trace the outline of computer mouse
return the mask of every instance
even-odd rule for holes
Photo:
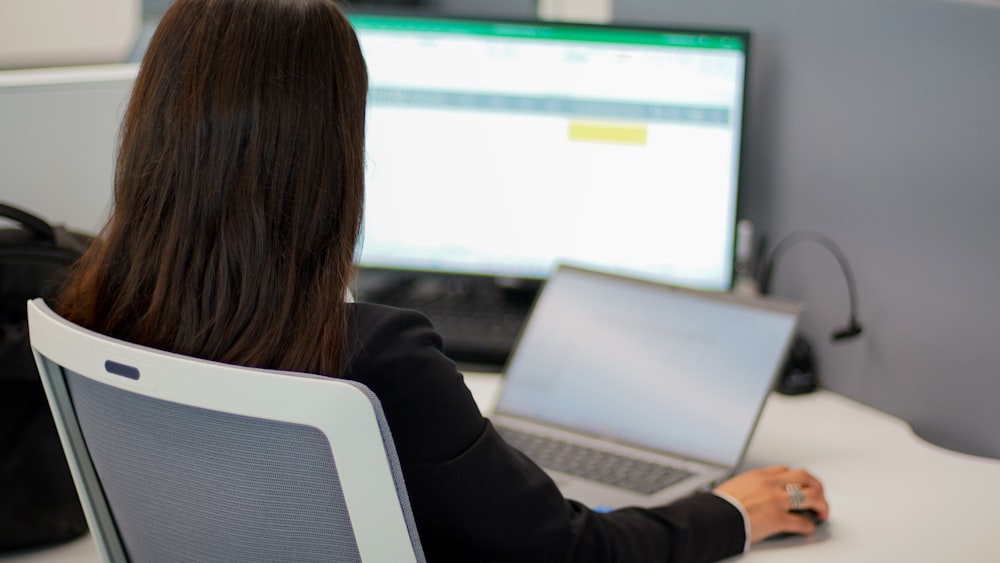
[[[819,525],[824,522],[820,519],[817,512],[811,509],[801,509],[799,510],[791,510],[790,512],[804,516],[810,519],[815,525]]]
[[[819,517],[817,512],[811,509],[802,509],[800,510],[792,510],[789,512],[802,515],[810,519],[815,525],[819,526],[824,522]],[[801,534],[798,534],[790,532],[782,532],[768,537],[767,540],[775,540],[793,537],[801,537]]]

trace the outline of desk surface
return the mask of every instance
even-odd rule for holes
[[[1000,461],[973,457],[936,447],[918,438],[904,421],[824,390],[813,394],[795,397],[773,395],[768,401],[748,453],[746,468],[780,464],[807,468],[824,481],[831,506],[831,519],[815,537],[778,540],[755,545],[749,553],[734,560],[742,562],[916,562],[931,561],[994,562],[1000,560],[996,539],[996,507],[1000,507]],[[98,561],[97,551],[89,535],[63,546],[0,558],[5,563],[83,563]],[[500,378],[496,375],[468,374],[467,383],[486,414],[495,402]]]

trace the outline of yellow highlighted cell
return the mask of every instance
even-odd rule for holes
[[[570,121],[569,126],[569,139],[573,141],[598,142],[638,145],[646,145],[648,132],[647,126],[643,125],[616,123],[584,122]]]

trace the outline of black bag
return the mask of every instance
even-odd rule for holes
[[[18,223],[15,228],[0,228],[0,552],[59,543],[79,537],[87,531],[85,519],[29,345],[26,316],[26,301],[34,297],[53,297],[69,268],[91,241],[92,237],[69,231],[12,206],[0,203],[0,216]]]

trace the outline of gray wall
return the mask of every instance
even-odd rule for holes
[[[1000,321],[1000,149],[1000,6],[927,0],[615,0],[616,22],[675,23],[748,28],[755,33],[743,212],[774,240],[801,228],[815,229],[831,237],[846,255],[857,276],[860,317],[866,333],[858,340],[833,345],[828,334],[847,320],[847,287],[831,254],[812,242],[798,243],[780,257],[772,285],[775,293],[806,302],[803,330],[815,345],[824,386],[908,420],[919,434],[936,443],[970,453],[1000,457],[1000,368],[997,364]]]

